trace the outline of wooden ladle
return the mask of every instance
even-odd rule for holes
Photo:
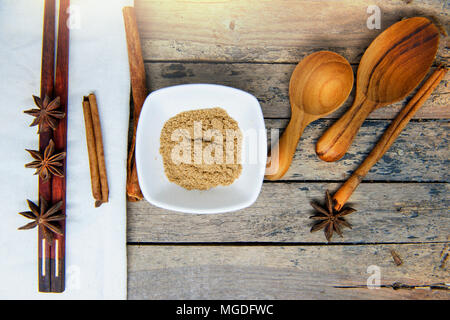
[[[431,21],[422,17],[415,17],[398,22],[387,29],[374,40],[363,55],[357,73],[356,94],[354,102],[347,112],[326,131],[317,142],[316,153],[324,161],[335,161],[340,159],[347,151],[360,127],[369,114],[376,109],[401,100],[407,96],[422,80],[428,72],[433,62],[438,49],[439,39],[439,31]]]
[[[338,54],[327,51],[321,51],[312,54],[303,59],[296,67],[290,79],[289,92],[291,108],[291,119],[281,138],[275,146],[270,152],[269,157],[270,161],[267,166],[265,178],[269,180],[276,180],[281,178],[287,171],[291,163],[299,140],[306,126],[310,123],[333,112],[337,109],[344,103],[351,91],[353,84],[353,72],[351,67],[347,60]],[[277,148],[279,152],[274,152]]]

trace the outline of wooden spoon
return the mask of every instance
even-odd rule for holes
[[[370,170],[383,156],[395,141],[398,136],[411,119],[429,97],[444,77],[447,71],[446,67],[439,67],[427,80],[403,109],[397,115],[371,152],[360,166],[355,171],[351,176],[340,188],[335,194],[333,198],[335,202],[334,208],[338,211],[340,211],[354,191]]]
[[[356,96],[353,104],[346,113],[327,130],[318,141],[316,148],[317,155],[323,160],[329,162],[339,160],[347,151],[360,127],[368,115],[377,108],[385,106],[401,100],[407,96],[422,80],[428,72],[433,62],[438,49],[439,39],[439,31],[431,21],[422,17],[414,17],[399,22],[393,25],[378,36],[367,49],[362,58],[357,72]]]
[[[353,84],[353,72],[351,67],[347,60],[341,56],[333,52],[325,51],[321,51],[312,54],[303,59],[296,67],[290,79],[289,91],[291,108],[291,119],[286,129],[277,144],[271,151],[269,155],[270,162],[267,167],[265,178],[269,180],[276,180],[281,178],[287,171],[291,163],[299,140],[306,126],[310,123],[333,112],[337,109],[344,103],[351,91]],[[273,152],[278,148],[279,152]],[[274,170],[271,166],[275,166]]]

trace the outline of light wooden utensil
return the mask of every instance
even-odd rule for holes
[[[270,163],[268,163],[265,178],[269,180],[276,180],[281,178],[287,171],[291,163],[299,140],[305,128],[308,124],[333,112],[337,109],[344,103],[351,91],[353,84],[353,72],[351,67],[347,60],[341,56],[333,52],[325,51],[321,51],[312,54],[303,59],[296,67],[290,79],[289,91],[291,108],[291,119],[286,129],[275,147],[271,150],[269,155]],[[278,148],[279,152],[274,152]],[[276,169],[272,169],[275,165]]]
[[[359,184],[370,170],[392,145],[398,136],[414,115],[428,98],[440,82],[448,70],[444,67],[439,67],[427,80],[406,106],[402,109],[385,132],[371,152],[364,161],[345,183],[341,187],[334,195],[335,205],[335,209],[340,211]]]
[[[391,26],[377,37],[368,48],[362,58],[357,72],[356,95],[353,104],[346,113],[327,130],[318,141],[316,148],[317,155],[324,161],[337,161],[347,152],[357,132],[368,115],[377,108],[385,106],[401,100],[407,96],[423,79],[428,72],[433,62],[438,49],[439,39],[439,31],[431,21],[422,17],[414,17],[399,22]]]

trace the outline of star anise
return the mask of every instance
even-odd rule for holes
[[[319,221],[313,225],[310,231],[313,232],[318,231],[324,228],[324,233],[326,238],[328,242],[330,241],[334,232],[335,232],[342,237],[342,226],[347,227],[351,229],[352,227],[350,223],[346,221],[343,217],[356,211],[355,209],[347,207],[342,209],[341,211],[335,211],[333,204],[333,200],[328,190],[326,192],[326,207],[320,206],[313,202],[311,202],[312,207],[317,210],[317,214],[315,216],[311,216],[310,218]]]
[[[39,125],[38,133],[44,132],[49,130],[49,128],[55,130],[58,124],[58,120],[65,117],[65,113],[61,111],[55,110],[60,107],[60,97],[55,98],[54,100],[50,101],[50,98],[46,95],[43,100],[38,97],[33,95],[34,102],[39,109],[30,109],[23,112],[35,117],[34,121],[29,126],[34,126]]]
[[[40,151],[26,149],[31,155],[35,160],[25,165],[26,168],[36,168],[35,176],[37,174],[45,181],[49,179],[51,174],[52,175],[63,177],[64,175],[62,168],[63,166],[62,160],[67,156],[65,152],[54,154],[54,143],[51,139],[49,143],[42,154]]]
[[[19,214],[29,219],[35,220],[17,229],[26,230],[34,228],[37,226],[41,226],[43,231],[43,236],[49,241],[51,241],[54,233],[56,234],[63,235],[61,228],[56,224],[54,222],[60,221],[65,219],[65,215],[59,212],[64,202],[60,201],[54,205],[49,209],[47,209],[48,207],[47,201],[41,196],[39,206],[29,200],[27,200],[29,207],[31,211],[21,212]]]

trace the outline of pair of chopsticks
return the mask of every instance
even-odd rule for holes
[[[376,162],[378,162],[394,142],[401,132],[439,84],[447,72],[447,68],[443,66],[439,66],[433,73],[424,83],[418,91],[404,108],[399,113],[390,125],[371,152],[359,167],[354,172],[350,177],[339,189],[334,195],[335,205],[335,210],[341,210],[354,191]]]
[[[57,150],[66,150],[67,142],[67,119],[69,44],[69,29],[66,23],[69,17],[68,10],[71,0],[59,0],[59,13],[57,46],[55,49],[56,0],[45,0],[44,13],[41,78],[41,98],[47,97],[60,97],[60,108],[67,116],[60,121],[56,130],[42,132],[39,136],[39,149],[44,150],[52,138]],[[38,253],[39,292],[63,292],[65,288],[65,219],[58,222],[64,235],[55,235],[51,243],[46,240],[41,226],[39,230]],[[66,182],[65,177],[52,177],[50,181],[39,180],[39,196],[44,198],[50,203],[63,200],[61,211],[65,215]],[[64,173],[65,171],[65,160],[64,162]]]

